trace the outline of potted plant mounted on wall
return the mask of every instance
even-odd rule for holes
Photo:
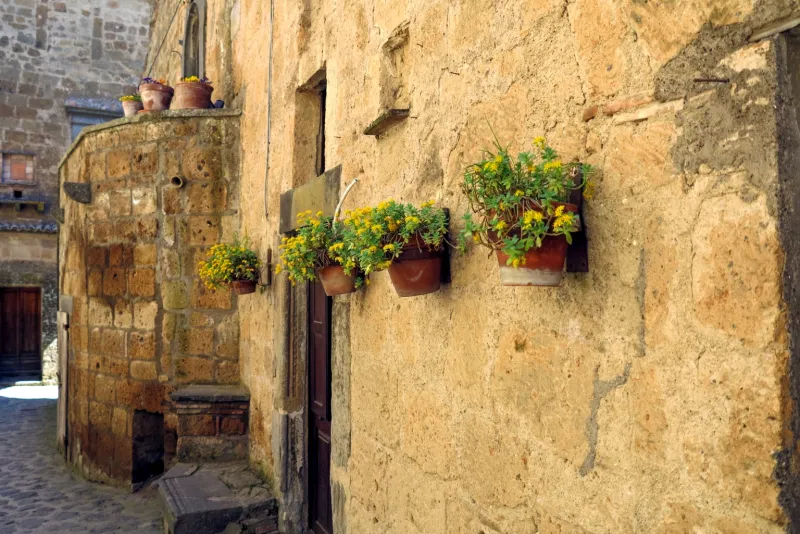
[[[577,205],[568,202],[571,192],[589,185],[587,181],[592,171],[591,166],[577,163],[564,164],[543,137],[534,139],[534,151],[523,152],[514,157],[496,141],[494,151],[486,151],[483,160],[468,167],[465,172],[462,189],[474,214],[465,214],[465,228],[460,236],[460,249],[465,249],[467,242],[472,241],[495,251],[500,267],[501,284],[505,286],[560,286],[568,246],[572,241],[571,234],[579,230],[581,223]]]
[[[324,217],[321,211],[313,217],[311,210],[298,214],[299,228],[295,236],[282,238],[281,251],[281,263],[275,269],[276,274],[286,271],[292,284],[304,281],[312,281],[318,277],[326,294],[332,296],[353,293],[365,280],[357,274],[356,258],[345,245],[342,238],[343,225],[339,223],[334,224],[332,217]]]
[[[211,95],[214,89],[211,81],[204,77],[191,76],[182,79],[175,87],[175,96],[172,105],[172,109],[207,109],[211,107]]]
[[[143,107],[141,95],[137,93],[132,95],[126,95],[119,98],[120,103],[121,102],[125,117],[134,117]]]
[[[163,111],[168,110],[174,93],[174,89],[168,85],[165,80],[146,77],[142,79],[139,89],[143,105],[143,111],[147,112],[152,111]]]
[[[207,258],[198,264],[200,277],[207,288],[215,291],[224,285],[229,285],[237,294],[242,295],[255,292],[256,286],[258,281],[261,264],[255,252],[249,248],[249,242],[247,238],[240,240],[237,236],[233,244],[216,244],[210,248]]]
[[[420,207],[388,200],[373,208],[363,208],[348,212],[344,222],[344,244],[357,255],[359,269],[367,275],[375,271],[388,270],[393,286],[400,297],[418,296],[438,291],[441,284],[442,254],[447,232],[447,215],[443,209],[435,207],[433,201],[427,202]]]

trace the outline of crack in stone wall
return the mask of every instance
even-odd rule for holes
[[[589,450],[585,459],[579,471],[581,477],[585,476],[593,470],[595,465],[597,450],[597,444],[599,431],[598,414],[602,400],[614,390],[626,384],[629,378],[632,362],[626,363],[622,374],[617,376],[612,379],[607,381],[598,379],[599,368],[595,371],[594,388],[593,397],[590,406],[590,414],[586,424],[586,436],[589,446]]]

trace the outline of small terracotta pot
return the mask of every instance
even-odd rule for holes
[[[140,101],[124,101],[121,102],[125,117],[134,117],[139,111],[143,109],[143,103]]]
[[[355,276],[347,275],[344,271],[343,267],[339,265],[332,265],[318,269],[318,276],[325,292],[330,297],[356,292],[355,281]]]
[[[230,282],[230,285],[236,294],[239,295],[254,293],[256,289],[256,282],[251,280],[236,280]]]
[[[388,269],[391,281],[399,297],[407,297],[424,295],[438,291],[441,285],[442,256],[440,250],[429,250],[420,237],[418,237],[403,247],[402,252],[399,257],[392,262]]]
[[[181,82],[176,84],[175,91],[175,96],[172,102],[171,109],[207,109],[211,107],[211,95],[214,89],[211,85],[198,82]]]
[[[164,111],[169,109],[174,92],[173,88],[162,84],[143,84],[139,86],[139,92],[142,98],[143,111]]]
[[[553,287],[561,285],[568,246],[566,239],[562,234],[558,236],[547,236],[543,239],[541,247],[531,249],[525,255],[525,264],[516,268],[507,264],[509,256],[501,250],[496,251],[499,267],[502,286],[536,286]],[[578,206],[567,203],[557,203],[556,206],[563,205],[566,211],[578,213]]]

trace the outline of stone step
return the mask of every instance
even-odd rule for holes
[[[197,464],[179,463],[167,472],[158,483],[164,521],[164,534],[269,534],[278,533],[278,509],[277,502],[261,479],[252,472],[244,462],[231,463]]]

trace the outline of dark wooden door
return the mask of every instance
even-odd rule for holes
[[[331,383],[330,350],[331,298],[327,297],[319,282],[309,284],[309,356],[308,361],[309,375],[308,384],[310,409],[309,414],[309,499],[310,527],[315,534],[332,534],[332,503],[330,479],[331,439],[331,421],[330,398]]]
[[[41,288],[0,288],[0,381],[41,380]]]

